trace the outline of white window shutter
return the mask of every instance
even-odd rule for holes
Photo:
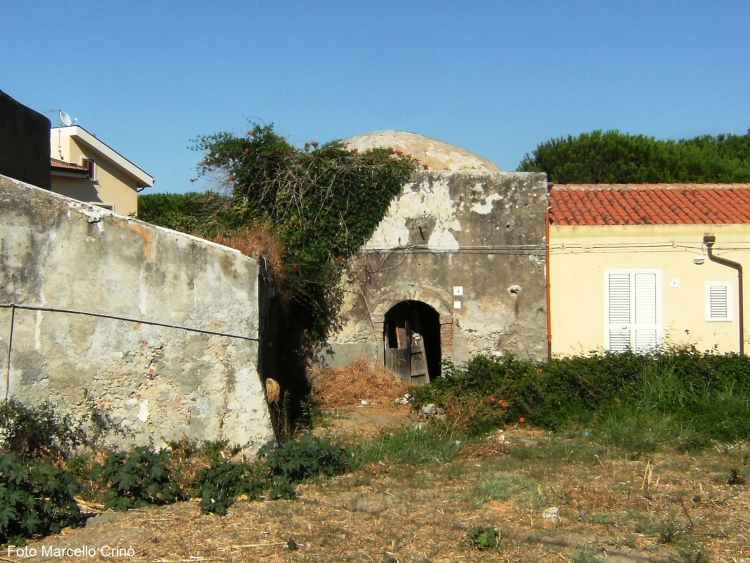
[[[607,317],[606,315],[606,345],[608,350],[616,352],[631,350],[638,352],[646,352],[659,345],[661,341],[661,272],[657,270],[609,270],[605,271]]]
[[[611,273],[608,278],[609,294],[608,305],[608,322],[614,324],[620,323],[625,324],[630,324],[631,299],[630,274],[623,274]]]
[[[706,282],[706,320],[712,322],[725,322],[732,321],[732,282]]]
[[[656,296],[657,290],[655,273],[635,273],[635,324],[656,324],[657,320],[657,309]]]

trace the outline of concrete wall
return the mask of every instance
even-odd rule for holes
[[[49,137],[50,121],[43,115],[21,104],[0,90],[0,174],[47,189],[50,189],[50,141]]]
[[[80,419],[88,418],[92,407],[109,418],[126,437],[108,436],[112,443],[155,443],[187,437],[196,440],[226,440],[255,449],[274,436],[258,370],[258,343],[254,341],[84,315],[16,309],[9,372],[7,362],[12,310],[0,307],[0,397],[14,397],[32,404],[48,399]],[[233,250],[202,240],[144,223],[0,177],[0,302],[95,312],[252,337],[258,337],[258,263]]]
[[[750,234],[746,225],[653,225],[603,226],[550,226],[551,341],[553,354],[562,355],[582,354],[606,348],[605,271],[611,269],[654,269],[660,272],[661,283],[658,289],[661,297],[662,341],[669,344],[693,344],[701,350],[716,348],[720,352],[739,351],[737,274],[735,270],[709,261],[702,243],[703,235],[708,232],[717,236],[714,254],[746,265],[750,263]],[[724,282],[731,283],[731,308],[734,314],[731,321],[706,321],[706,282]],[[695,264],[694,258],[704,258],[702,264]],[[744,299],[746,304],[750,296],[746,289]]]
[[[545,265],[545,216],[547,204],[547,187],[545,174],[513,173],[481,174],[420,171],[392,203],[385,217],[361,253],[350,264],[350,278],[346,281],[342,312],[343,328],[328,341],[332,352],[321,354],[321,361],[331,365],[343,365],[360,356],[383,359],[383,317],[394,305],[406,300],[421,301],[440,314],[442,357],[461,364],[479,353],[498,354],[509,352],[532,358],[545,358],[547,354]],[[460,288],[461,295],[454,295],[454,288]]]

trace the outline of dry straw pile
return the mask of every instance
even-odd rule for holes
[[[358,404],[363,400],[371,401],[377,404],[391,404],[399,397],[404,395],[407,391],[407,385],[383,366],[361,359],[341,368],[325,368],[313,367],[308,374],[312,387],[312,397],[321,408],[332,408]]]

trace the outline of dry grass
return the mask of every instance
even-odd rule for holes
[[[271,283],[278,288],[282,287],[284,282],[283,265],[283,246],[278,236],[268,223],[255,223],[243,227],[233,232],[228,236],[224,235],[219,235],[210,240],[216,243],[236,249],[245,255],[257,259],[261,256],[265,261],[266,271]]]
[[[383,366],[366,360],[361,359],[341,368],[328,368],[312,367],[308,374],[312,387],[312,397],[316,404],[322,408],[332,408],[349,406],[358,404],[363,400],[384,404],[392,404],[399,397],[404,395],[408,389],[406,384],[400,380],[390,371]]]
[[[634,460],[583,440],[546,436],[520,428],[505,430],[502,448],[475,449],[471,458],[419,466],[388,465],[302,486],[297,501],[238,502],[225,517],[201,515],[196,502],[96,516],[85,529],[72,529],[30,544],[40,551],[42,546],[119,546],[135,548],[131,562],[360,561],[391,562],[504,561],[508,562],[571,561],[584,545],[606,559],[623,563],[639,561],[694,562],[701,549],[715,563],[735,563],[750,559],[750,487],[727,485],[727,473],[747,456],[747,448],[717,448],[691,456],[670,451]],[[485,525],[500,530],[500,552],[479,551],[462,544],[470,527]],[[559,507],[559,518],[543,519],[544,508]]]

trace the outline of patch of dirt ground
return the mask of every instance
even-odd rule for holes
[[[452,462],[415,465],[376,464],[355,473],[301,485],[295,501],[237,502],[226,516],[201,515],[197,501],[121,513],[105,512],[89,519],[86,526],[29,543],[40,561],[81,560],[41,556],[43,548],[132,548],[132,556],[105,556],[99,551],[84,560],[172,563],[181,562],[398,562],[545,561],[586,563],[596,560],[622,563],[648,561],[750,563],[750,488],[741,481],[750,476],[745,464],[750,456],[746,444],[717,447],[694,455],[667,451],[635,459],[609,450],[585,437],[553,435],[516,425],[479,442],[467,444]],[[408,408],[390,406],[403,389],[378,397],[365,397],[330,388],[343,396],[327,404],[319,426],[332,435],[370,435],[391,424],[414,424]],[[479,550],[466,541],[471,528],[492,527],[500,532],[497,547]],[[0,561],[19,561],[5,549]]]
[[[299,486],[297,500],[265,502],[237,501],[227,516],[201,515],[197,501],[120,513],[107,512],[90,519],[85,528],[73,529],[28,544],[41,555],[43,547],[132,547],[133,557],[91,557],[86,560],[118,560],[151,562],[338,561],[414,562],[471,561],[585,561],[582,547],[604,561],[750,562],[750,493],[745,485],[730,485],[731,471],[748,456],[745,447],[720,447],[694,456],[670,452],[636,460],[614,455],[593,443],[518,428],[499,433],[482,443],[466,448],[459,458],[449,463],[415,466],[377,464],[357,473]],[[476,526],[495,527],[500,533],[498,549],[478,550],[466,544],[468,530]],[[36,557],[40,561],[61,560],[54,557]]]

